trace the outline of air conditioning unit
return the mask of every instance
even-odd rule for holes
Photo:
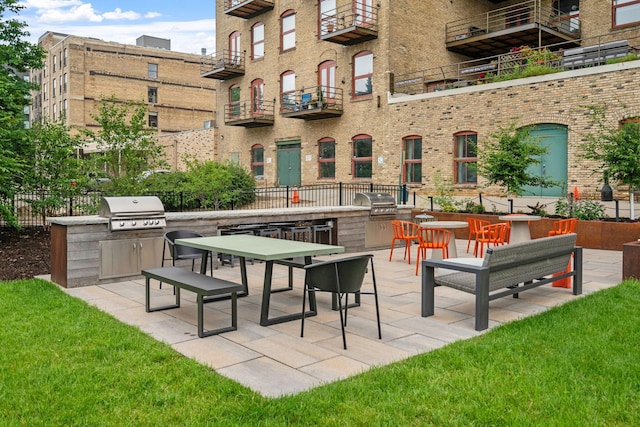
[[[212,120],[204,120],[203,123],[203,127],[204,129],[208,129],[212,127]]]

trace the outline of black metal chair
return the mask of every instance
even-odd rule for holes
[[[202,258],[202,250],[200,249],[187,246],[174,244],[176,239],[202,237],[204,236],[195,232],[183,230],[177,230],[165,233],[164,237],[165,245],[163,246],[162,267],[164,267],[165,261],[171,260],[171,265],[175,266],[176,262],[182,260],[191,260],[192,264],[191,269],[194,270],[195,266],[195,261]],[[210,257],[211,267],[211,273],[213,276],[213,256],[211,252],[207,255]],[[168,253],[169,257],[167,257],[167,247],[168,249]],[[160,282],[160,289],[162,285]]]
[[[381,339],[381,330],[377,290],[372,254],[368,254],[309,264],[305,266],[305,280],[302,310],[301,337],[303,337],[307,292],[310,300],[315,297],[315,292],[329,292],[336,295],[339,309],[344,349],[347,349],[345,330],[347,323],[347,312],[349,307],[348,294],[367,295],[374,295],[379,339]],[[373,282],[373,292],[362,292],[361,289],[369,263]],[[342,296],[345,296],[345,303],[342,305]]]

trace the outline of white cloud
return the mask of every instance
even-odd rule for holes
[[[91,22],[101,22],[104,18],[98,14],[96,14],[91,4],[83,4],[79,6],[74,6],[69,9],[64,10],[62,9],[46,9],[37,11],[38,16],[37,20],[41,22],[51,23],[74,22],[86,21]]]
[[[113,12],[107,12],[101,15],[106,19],[111,20],[136,20],[140,19],[141,15],[139,13],[132,11],[123,12],[120,8],[116,8]]]
[[[156,18],[162,16],[162,14],[158,12],[148,12],[143,16],[146,18],[151,19]]]

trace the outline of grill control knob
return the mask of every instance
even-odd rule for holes
[[[143,225],[145,226],[149,225],[149,220],[144,219],[146,220],[143,221]]]
[[[132,227],[133,226],[136,226],[136,221],[135,220],[131,222]]]
[[[124,227],[125,226],[125,222],[123,221],[121,221],[120,224],[121,227]]]

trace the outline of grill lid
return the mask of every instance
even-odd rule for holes
[[[397,206],[394,198],[390,193],[361,192],[356,194],[354,198],[353,205],[358,206],[366,206],[371,207],[370,215],[395,215],[397,212]]]
[[[164,207],[160,199],[155,196],[138,196],[134,197],[102,197],[99,212],[100,216],[111,218],[116,217],[145,216],[149,216],[164,215]]]
[[[138,230],[142,229],[161,228],[166,226],[166,221],[164,207],[160,199],[155,196],[137,196],[135,197],[102,197],[99,211],[99,215],[110,219],[108,228],[112,231]]]

